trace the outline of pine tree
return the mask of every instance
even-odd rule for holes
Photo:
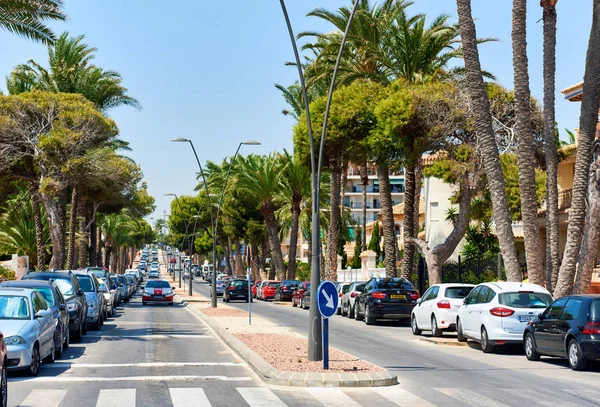
[[[351,263],[351,267],[354,269],[358,269],[361,268],[361,261],[360,256],[362,249],[362,230],[359,226],[355,231],[355,243],[354,256]]]
[[[371,250],[375,252],[377,256],[377,260],[379,261],[381,252],[380,243],[379,222],[376,222],[374,225],[372,235],[370,241],[369,240],[368,250]]]

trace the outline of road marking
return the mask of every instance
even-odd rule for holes
[[[224,366],[229,367],[246,366],[246,363],[230,362],[148,362],[146,363],[135,363],[113,364],[76,363],[65,363],[43,364],[40,366],[44,369],[60,369],[83,368],[152,368],[175,367],[193,367],[216,366]]]
[[[467,389],[453,388],[435,388],[434,390],[440,392],[456,399],[468,405],[475,407],[506,407],[507,405],[496,401],[473,391]]]
[[[544,406],[551,407],[558,405],[562,407],[580,407],[579,404],[572,403],[561,400],[559,401],[556,396],[551,397],[550,400],[543,400],[544,395],[543,393],[534,391],[530,389],[518,388],[520,389],[512,388],[505,388],[503,389],[498,389],[501,393],[514,394],[516,398],[522,399],[523,404],[526,404],[526,400],[534,404],[540,404]],[[576,391],[577,395],[579,395],[580,391]],[[565,392],[569,392],[567,389]]]
[[[337,388],[309,388],[308,392],[326,407],[361,407],[360,404]]]
[[[405,389],[397,386],[392,387],[380,387],[371,389],[377,393],[388,400],[400,406],[423,407],[431,407],[435,406],[435,405],[417,396]]]
[[[597,405],[598,401],[600,398],[600,391],[598,390],[586,388],[576,390],[568,389],[562,390],[580,399],[582,399]]]
[[[136,389],[102,389],[99,393],[98,399],[95,407],[104,407],[108,406],[113,407],[136,407]]]
[[[140,376],[118,377],[69,377],[62,375],[57,376],[40,376],[33,378],[9,378],[8,382],[50,383],[57,382],[61,383],[94,382],[146,382],[167,381],[169,382],[182,381],[252,381],[253,379],[247,376],[234,377],[214,375],[203,376],[195,375],[167,376]]]
[[[96,337],[100,340],[109,340],[113,341],[116,339],[121,339],[128,340],[132,339],[139,340],[170,339],[216,339],[208,334],[149,334],[145,333],[138,335],[87,335],[87,337]],[[86,337],[84,335],[84,340]]]
[[[66,394],[67,390],[39,389],[33,389],[29,394],[27,398],[22,402],[21,406],[26,407],[54,407],[59,405]]]
[[[267,388],[257,387],[251,388],[236,388],[236,389],[244,399],[250,407],[287,407],[271,390]]]
[[[174,407],[186,407],[192,405],[196,407],[212,407],[203,389],[201,388],[169,388],[170,393],[171,397],[171,401]]]

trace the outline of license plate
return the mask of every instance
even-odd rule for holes
[[[389,296],[391,297],[389,298],[394,299],[406,299],[406,295],[403,295],[393,294]]]
[[[528,316],[519,316],[519,320],[522,322],[529,322],[534,320],[534,316],[530,315],[526,315]]]
[[[163,297],[164,296],[156,295],[152,297],[155,299],[162,299]]]

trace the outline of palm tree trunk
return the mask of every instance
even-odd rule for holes
[[[265,219],[265,223],[267,228],[269,247],[271,254],[271,274],[274,272],[277,279],[280,281],[285,278],[285,270],[281,248],[281,245],[278,233],[276,220],[274,212],[275,208],[272,202],[266,202],[261,206],[261,211]]]
[[[238,275],[244,275],[244,265],[241,250],[241,244],[240,239],[236,239],[235,242],[236,251],[235,258],[235,274]]]
[[[508,281],[522,281],[522,276],[515,246],[511,220],[506,195],[505,184],[494,134],[489,100],[483,79],[477,46],[477,36],[471,10],[471,0],[457,0],[457,7],[465,65],[467,86],[471,97],[476,129],[480,141],[483,160],[492,202],[492,210],[501,251]]]
[[[537,221],[538,209],[536,199],[535,166],[535,157],[533,148],[534,140],[532,128],[530,98],[526,33],[526,18],[527,0],[513,0],[513,11],[512,38],[515,98],[516,124],[515,128],[518,140],[517,144],[521,209],[524,234],[524,241],[528,278],[531,283],[542,285],[545,280],[543,266],[542,250]]]
[[[586,213],[586,199],[592,154],[591,146],[595,137],[598,121],[598,112],[600,105],[600,73],[597,68],[600,64],[600,0],[593,0],[593,15],[591,32],[588,47],[580,119],[579,134],[572,194],[572,204],[569,212],[566,244],[557,284],[554,291],[554,297],[558,298],[568,294],[572,287],[583,236],[583,230]]]
[[[69,226],[68,247],[66,268],[69,270],[74,269],[75,259],[76,227],[77,223],[77,217],[79,201],[77,188],[73,188],[72,193],[71,210],[69,222]]]
[[[227,240],[229,264],[231,264],[228,266],[229,270],[228,270],[230,275],[233,275],[233,273],[236,269],[236,265],[235,258],[233,252],[233,246],[232,242],[231,237],[228,236]]]
[[[299,222],[301,207],[300,209],[300,204],[301,200],[296,196],[294,195],[292,205],[292,217],[290,235],[290,241],[289,256],[287,278],[290,279],[295,279],[296,269],[297,247],[298,242]]]
[[[361,179],[362,191],[362,245],[361,250],[362,252],[366,251],[367,247],[366,236],[367,212],[367,189],[369,182],[368,176],[367,161],[363,165],[359,166],[359,171]]]
[[[418,237],[420,229],[420,203],[421,197],[422,175],[422,170],[421,161],[419,158],[415,166],[415,188],[414,192],[413,213],[414,214],[413,218],[414,222],[413,237],[416,238]],[[418,273],[418,260],[413,261],[413,273],[416,274]]]
[[[384,242],[384,251],[386,274],[389,278],[397,276],[396,259],[396,248],[397,244],[396,240],[394,219],[389,178],[389,169],[386,163],[377,163],[377,172],[381,205],[382,223]],[[405,257],[406,255],[406,247],[405,249]]]
[[[254,280],[260,279],[260,259],[258,246],[256,244],[252,244],[251,247],[251,269],[252,273],[251,274],[251,278]]]
[[[63,249],[63,262],[60,266],[60,268],[64,268],[66,257],[65,259],[64,249],[66,245],[66,236],[67,214],[67,203],[68,201],[67,190],[65,187],[59,194],[58,199],[58,203],[60,224],[60,232],[61,246]]]
[[[330,217],[327,242],[328,250],[328,270],[329,270],[327,278],[331,281],[337,281],[337,250],[339,239],[340,210],[341,171],[339,159],[333,159],[330,167],[331,171],[330,194]]]
[[[46,211],[50,236],[52,244],[52,256],[49,265],[49,269],[62,269],[64,265],[64,242],[62,239],[60,220],[60,212],[58,204],[54,197],[48,196],[48,195],[36,192],[35,194],[43,204]]]
[[[402,276],[410,280],[414,266],[414,260],[415,250],[414,246],[408,243],[415,237],[414,227],[415,229],[415,193],[416,189],[415,180],[415,166],[407,166],[406,168],[405,185],[403,230],[404,250],[404,255],[402,261]]]
[[[30,183],[30,191],[34,221],[35,225],[36,241],[36,265],[38,271],[45,271],[46,251],[46,243],[44,237],[44,230],[43,223],[40,210],[40,203],[39,198],[34,185]]]
[[[107,267],[110,269],[112,273],[118,273],[118,252],[119,250],[118,246],[114,245],[110,247],[110,265]]]
[[[543,54],[544,100],[543,107],[546,169],[547,174],[546,195],[546,228],[547,250],[546,281],[546,287],[551,293],[556,285],[560,263],[559,234],[558,185],[557,179],[558,173],[557,139],[555,129],[555,86],[556,64],[556,29],[557,17],[555,5],[557,0],[544,0],[540,3],[543,8]]]
[[[78,247],[78,258],[77,265],[82,268],[88,266],[88,254],[89,234],[87,228],[88,216],[88,206],[85,197],[82,197],[79,203],[78,208],[79,230],[79,235],[80,235]]]
[[[261,242],[260,253],[261,251],[261,259],[260,257],[261,265],[261,277],[264,276],[269,279],[274,279],[275,275],[275,271],[273,267],[271,267],[267,276],[266,263],[266,259],[270,256],[270,252],[269,248],[268,239],[263,239]]]
[[[96,236],[95,246],[96,254],[96,266],[100,266],[103,265],[102,258],[102,230],[101,226],[97,224],[97,220],[96,222],[95,220],[94,225],[95,226],[97,231]],[[108,267],[105,264],[104,267]]]

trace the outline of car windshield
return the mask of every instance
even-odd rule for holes
[[[38,292],[39,292],[46,301],[47,302],[49,307],[53,307],[55,305],[54,296],[54,295],[50,287],[36,287],[32,289]]]
[[[127,275],[125,276],[128,282],[130,283],[134,283],[134,279],[133,276],[129,275]]]
[[[122,275],[120,275],[117,277],[119,282],[122,284],[126,284],[126,281],[124,276]]]
[[[27,297],[21,296],[10,296],[0,295],[0,319],[22,320],[26,320],[31,319],[29,312],[29,301]]]
[[[89,270],[98,277],[104,276],[106,273],[106,271],[102,269],[91,269],[93,270]]]
[[[119,285],[118,284],[118,279],[115,277],[110,277],[111,286],[113,284]]]
[[[55,284],[56,283],[62,294],[67,295],[65,296],[73,295],[74,293],[72,284],[70,280],[62,278],[61,278],[54,279]]]
[[[446,298],[459,299],[465,298],[471,292],[474,287],[450,287],[446,288],[445,296]]]
[[[410,290],[414,290],[413,285],[407,280],[403,278],[390,278],[388,279],[381,279],[377,280],[377,288],[382,289],[397,289]]]
[[[501,293],[499,296],[499,303],[514,308],[536,308],[543,309],[548,307],[552,302],[552,298],[549,294],[532,292],[514,292],[510,293]]]
[[[246,280],[235,280],[231,282],[231,285],[234,286],[238,287],[243,286],[247,286],[247,284],[248,284]]]
[[[169,282],[165,281],[150,281],[146,284],[146,288],[170,288],[170,286]]]
[[[77,277],[79,281],[81,288],[84,292],[94,292],[94,288],[91,277],[86,275],[78,275]]]
[[[363,291],[364,287],[365,287],[366,283],[362,283],[364,284],[359,284],[355,285],[354,290],[355,291]]]
[[[282,281],[281,285],[286,286],[297,285],[301,284],[301,281],[297,280],[286,280]]]
[[[268,286],[272,287],[276,287],[280,286],[281,283],[277,282],[272,282],[268,283]]]

